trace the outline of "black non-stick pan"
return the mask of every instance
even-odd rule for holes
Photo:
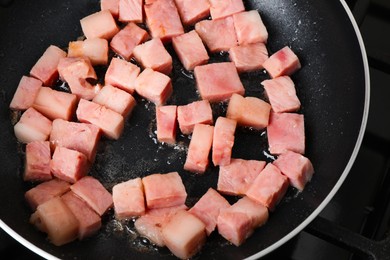
[[[292,76],[302,105],[300,112],[304,114],[307,146],[306,154],[313,162],[316,174],[301,194],[290,187],[285,197],[270,216],[268,223],[259,229],[240,247],[233,246],[215,232],[195,259],[227,259],[256,258],[264,255],[281,245],[300,231],[324,208],[342,183],[352,165],[360,146],[367,119],[369,99],[369,78],[365,51],[356,25],[344,2],[337,0],[244,0],[246,8],[258,10],[269,32],[268,49],[271,54],[287,45],[295,51],[302,63],[302,69]],[[0,180],[0,226],[23,244],[44,257],[56,257],[66,259],[120,259],[173,258],[168,249],[157,249],[135,234],[132,221],[119,222],[114,219],[112,210],[103,219],[103,226],[98,234],[83,241],[76,241],[60,247],[52,245],[43,233],[39,232],[28,222],[31,212],[24,200],[24,192],[34,185],[22,181],[23,161],[23,146],[17,143],[14,134],[9,104],[21,77],[28,74],[30,69],[48,46],[52,44],[66,49],[69,41],[76,40],[82,33],[79,22],[82,18],[100,9],[98,0],[66,0],[62,1],[42,0],[30,1],[14,0],[9,6],[0,8]],[[187,203],[190,207],[209,187],[216,187],[218,168],[212,167],[203,175],[195,175],[183,170],[189,138],[178,135],[179,144],[174,147],[156,143],[154,105],[138,98],[138,104],[131,117],[126,122],[125,131],[119,141],[101,140],[95,164],[90,174],[100,180],[110,192],[114,184],[139,176],[160,172],[179,171],[189,195]],[[248,159],[273,160],[268,156],[266,134],[241,128],[236,132],[236,143],[233,150],[233,157]],[[175,91],[168,103],[181,105],[199,99],[191,73],[185,71],[173,54],[175,68],[171,76]],[[241,75],[248,96],[264,97],[260,82],[269,77],[263,72],[255,72]],[[214,104],[215,117],[224,114],[225,104]],[[212,55],[211,62],[227,60],[226,54]],[[97,68],[98,74],[103,77],[105,68]]]

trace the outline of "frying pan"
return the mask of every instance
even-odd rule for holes
[[[369,76],[366,56],[360,33],[344,1],[334,0],[321,1],[315,0],[296,1],[282,0],[244,0],[247,9],[258,9],[269,32],[268,50],[272,53],[287,45],[295,51],[302,63],[302,69],[292,76],[303,107],[299,112],[305,114],[306,154],[313,162],[316,174],[302,193],[290,188],[285,197],[270,216],[268,223],[259,229],[240,247],[233,246],[214,232],[202,250],[195,258],[218,259],[222,257],[226,259],[257,258],[267,254],[293,237],[314,219],[330,200],[342,183],[351,167],[359,149],[366,124],[369,104]],[[28,75],[29,70],[50,44],[65,48],[69,42],[82,35],[79,23],[81,18],[99,10],[99,3],[95,0],[78,0],[56,1],[47,0],[27,1],[16,0],[8,6],[0,8],[0,114],[1,118],[0,161],[1,168],[0,195],[0,226],[21,243],[45,258],[82,259],[162,258],[167,259],[174,258],[167,249],[156,249],[145,240],[134,235],[133,221],[117,222],[110,211],[103,219],[103,226],[98,234],[83,241],[76,241],[58,248],[47,241],[45,234],[38,232],[28,221],[31,213],[24,200],[24,192],[34,184],[22,182],[23,160],[23,146],[19,145],[14,137],[11,116],[8,106],[22,75]],[[190,207],[209,187],[216,187],[218,168],[212,167],[203,175],[198,176],[182,170],[189,140],[186,136],[178,136],[179,144],[173,147],[156,143],[154,113],[154,105],[138,98],[138,104],[131,118],[127,120],[123,136],[117,141],[102,139],[99,146],[96,162],[90,174],[100,180],[110,192],[114,184],[138,176],[161,172],[179,171],[189,195],[187,203]],[[269,160],[266,135],[246,129],[238,129],[232,155],[237,158]],[[192,75],[183,70],[175,55],[173,56],[175,69],[171,76],[175,91],[168,103],[181,105],[198,99]],[[247,95],[264,97],[260,82],[268,77],[262,72],[242,74],[242,79]],[[215,117],[225,112],[225,104],[214,104]],[[227,59],[226,55],[218,54],[211,57],[212,62]],[[104,68],[97,68],[98,74],[104,75]]]

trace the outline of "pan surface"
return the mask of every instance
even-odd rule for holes
[[[271,214],[268,223],[259,229],[240,247],[232,246],[217,234],[211,235],[203,249],[195,258],[206,259],[229,259],[256,258],[264,255],[278,247],[300,231],[318,214],[329,201],[342,183],[354,161],[361,142],[367,119],[369,98],[369,77],[365,50],[356,25],[344,2],[336,0],[321,1],[313,0],[244,0],[247,10],[257,8],[269,32],[268,49],[271,54],[287,45],[291,47],[301,60],[302,69],[292,76],[302,105],[300,112],[305,114],[306,156],[311,159],[315,168],[315,175],[302,193],[290,188],[283,200]],[[0,227],[26,246],[46,258],[78,259],[173,258],[168,249],[157,249],[135,235],[132,221],[116,222],[111,211],[104,217],[102,229],[96,236],[59,247],[50,244],[43,233],[38,232],[28,221],[31,213],[24,200],[24,192],[34,185],[22,182],[23,160],[23,150],[14,136],[9,104],[21,77],[28,74],[32,66],[50,44],[66,48],[69,42],[82,35],[79,19],[99,10],[99,0],[79,0],[57,1],[44,0],[28,1],[16,0],[8,7],[0,9],[0,166]],[[204,175],[198,176],[182,170],[189,141],[188,137],[178,136],[179,144],[175,147],[158,144],[155,137],[154,105],[139,99],[131,118],[127,120],[123,136],[117,141],[101,140],[96,162],[90,174],[100,180],[109,191],[116,183],[139,176],[160,172],[179,171],[189,195],[187,203],[190,207],[209,187],[216,187],[218,168],[211,167]],[[246,129],[238,129],[233,154],[236,158],[268,160],[266,135]],[[168,103],[181,105],[198,99],[192,75],[184,71],[174,55],[174,70],[172,74],[174,93]],[[242,75],[242,80],[248,96],[264,97],[260,82],[269,77],[261,71]],[[215,104],[215,116],[224,114],[224,105]],[[212,56],[212,61],[227,60],[226,54]],[[98,73],[104,73],[104,69],[98,67]]]

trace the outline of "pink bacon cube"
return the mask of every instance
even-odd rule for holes
[[[101,0],[100,2],[101,10],[109,10],[114,18],[117,19],[119,15],[119,0]]]
[[[288,177],[290,184],[294,187],[301,191],[305,188],[306,183],[310,181],[314,172],[313,166],[309,159],[302,155],[291,151],[287,151],[279,156],[273,163],[277,167],[278,167],[283,174]]]
[[[81,27],[84,34],[88,38],[101,38],[109,40],[119,31],[119,29],[110,11],[108,10],[101,10],[103,11],[96,12],[85,17],[80,20]]]
[[[295,53],[287,46],[286,46],[273,54],[263,63],[263,66],[271,77],[274,78],[285,75],[291,75],[302,67],[299,60]]]
[[[270,163],[266,165],[266,166],[256,178],[246,193],[247,196],[257,202],[265,206],[272,211],[276,208],[275,207],[280,201],[283,197],[286,192],[289,185],[289,182],[287,177],[283,175],[277,167]]]
[[[204,173],[209,165],[209,156],[212,144],[213,138],[214,127],[209,125],[201,124],[196,124],[193,131],[191,140],[189,146],[186,160],[184,166],[185,170],[197,173]]]
[[[179,127],[183,134],[192,134],[195,124],[212,124],[213,120],[212,109],[209,101],[205,100],[195,101],[186,105],[178,106],[177,110]]]
[[[83,41],[73,41],[69,42],[68,49],[68,57],[81,57],[85,56],[89,59],[92,65],[107,65],[108,61],[108,42],[106,39],[96,38],[91,39],[86,39]]]
[[[50,148],[50,143],[47,141],[36,141],[28,143],[26,146],[25,167],[23,178],[24,181],[47,181],[52,179],[50,168],[51,153]]]
[[[255,44],[250,44],[237,46],[230,48],[229,53],[230,60],[233,61],[239,73],[244,72],[248,72],[261,69],[263,68],[263,64],[266,59],[268,59],[268,52],[266,46],[262,43],[253,43]]]
[[[173,105],[169,105],[171,106],[162,106],[156,107],[156,112],[157,134],[157,139],[161,142],[163,142],[173,144],[176,142],[177,120],[177,106]]]
[[[299,153],[304,154],[305,150],[305,135],[304,120],[304,116],[300,114],[290,113],[271,113],[270,120],[267,130],[268,139],[269,145],[269,151],[274,154],[280,154],[285,152],[289,150]]]
[[[39,80],[32,77],[24,76],[23,75],[12,99],[9,107],[13,110],[25,110],[29,108],[33,105],[35,99],[39,91],[39,90],[42,86],[42,82]]]
[[[131,22],[142,23],[143,21],[143,0],[119,0],[119,16],[118,20],[122,22]]]
[[[217,19],[225,17],[244,11],[245,9],[244,5],[242,0],[209,0],[210,2],[210,11],[212,19]]]
[[[19,142],[28,143],[34,141],[43,141],[47,140],[50,134],[52,127],[52,121],[43,115],[33,108],[31,107],[25,111],[22,115],[20,119],[14,126],[14,131],[15,135]]]
[[[231,159],[231,155],[235,137],[234,136],[236,128],[237,122],[234,120],[223,117],[218,117],[215,124],[213,137],[212,154],[212,161],[215,166],[219,165],[222,166],[230,164]]]
[[[245,90],[237,72],[235,65],[231,62],[222,62],[220,63],[214,63],[195,67],[194,72],[197,84],[198,89],[202,98],[210,101],[211,102],[216,102],[228,100],[234,93],[244,95]]]
[[[133,95],[135,88],[135,82],[140,72],[140,68],[133,64],[124,60],[114,57],[111,61],[105,75],[105,85],[111,85],[115,87],[119,88]]]
[[[184,25],[192,25],[201,20],[209,16],[210,14],[210,4],[208,0],[199,0],[195,1],[191,0],[175,0],[176,5],[182,21]]]
[[[146,200],[147,208],[150,209],[168,207],[176,206],[184,204],[186,199],[187,195],[184,185],[180,176],[177,172],[170,172],[172,173],[160,174],[154,174],[147,176],[142,179]]]
[[[145,212],[145,201],[144,197],[143,186],[141,178],[137,178],[126,181],[119,183],[114,186],[112,190],[113,201],[115,213],[116,218],[123,219],[143,215]]]
[[[235,29],[239,45],[261,42],[262,43],[266,43],[268,38],[268,33],[266,28],[262,20],[258,11],[256,10],[252,10],[250,11],[242,12],[233,15]]]
[[[51,44],[45,51],[35,64],[30,71],[30,75],[42,81],[44,86],[52,86],[58,78],[58,74],[57,67],[60,59],[67,56],[66,52],[57,47]]]

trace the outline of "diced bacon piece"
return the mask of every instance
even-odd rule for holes
[[[233,94],[229,102],[226,117],[237,121],[238,125],[252,127],[255,129],[264,129],[269,124],[269,120],[271,107],[268,103],[258,98],[254,97],[244,97],[240,95]]]
[[[177,172],[171,172],[164,174],[154,174],[147,176],[142,179],[146,200],[147,208],[150,209],[158,208],[169,207],[180,205],[185,203],[187,195],[184,185],[180,176]]]
[[[118,33],[119,29],[110,11],[108,10],[101,10],[103,11],[96,12],[85,17],[80,20],[81,27],[84,34],[87,38],[101,38],[109,40],[117,33]]]
[[[263,63],[268,57],[268,52],[266,46],[262,43],[253,43],[255,44],[250,44],[237,46],[233,47],[229,50],[229,57],[234,63],[239,73],[240,72],[247,72],[262,69],[263,67]]]
[[[263,169],[267,163],[264,161],[237,159],[232,158],[229,164],[224,166],[220,166],[218,181],[217,186],[217,190],[222,193],[230,195],[244,195],[254,180]]]
[[[119,0],[119,16],[118,20],[122,22],[131,22],[142,23],[143,21],[143,0]]]
[[[175,0],[176,5],[182,21],[184,25],[192,25],[201,20],[209,16],[210,14],[210,5],[209,0]]]
[[[58,79],[58,74],[57,67],[60,59],[67,56],[66,52],[57,47],[53,45],[50,45],[39,59],[32,68],[30,72],[30,75],[42,81],[44,86],[52,86],[54,82]]]
[[[144,215],[145,213],[145,202],[144,197],[143,186],[141,178],[136,178],[115,185],[112,190],[113,201],[115,213],[116,218],[122,219]]]
[[[143,215],[135,221],[134,225],[137,231],[140,235],[145,237],[151,241],[154,244],[161,247],[166,246],[161,233],[161,229],[174,214],[179,210],[185,210],[188,208],[183,204],[178,206],[170,207],[155,209],[148,210],[145,215]]]
[[[296,188],[301,191],[305,188],[306,183],[310,181],[314,172],[314,169],[312,164],[308,158],[300,154],[291,151],[287,151],[279,156],[273,163],[274,165],[278,167],[281,172],[289,178],[290,185]]]
[[[100,2],[101,6],[101,10],[109,10],[114,18],[118,18],[119,14],[119,0],[101,0]]]
[[[268,211],[266,207],[253,201],[247,197],[243,197],[230,207],[226,209],[221,209],[218,219],[217,223],[218,231],[223,237],[232,243],[237,246],[241,245],[253,232],[255,228],[259,227],[265,224],[268,219],[269,215]]]
[[[285,112],[293,112],[299,110],[301,104],[297,96],[294,83],[289,76],[282,76],[269,80],[265,80],[261,83],[264,87],[267,96],[271,104],[273,111],[278,113]]]
[[[244,5],[242,0],[209,0],[210,2],[210,12],[212,19],[216,19],[225,17],[244,11],[245,9]]]
[[[78,100],[76,95],[60,91],[55,90],[47,87],[42,87],[39,91],[34,102],[33,107],[34,108],[45,116],[52,120],[59,118],[66,120],[72,120]]]
[[[215,166],[219,165],[222,166],[230,164],[231,158],[232,148],[234,144],[234,136],[236,128],[237,122],[231,119],[223,117],[218,117],[215,124],[213,137],[212,154],[212,160]]]
[[[133,51],[135,47],[145,41],[149,38],[149,34],[143,29],[138,26],[134,23],[130,22],[113,37],[110,43],[110,47],[119,55],[126,60],[130,60],[133,55]]]
[[[206,49],[203,44],[201,39],[194,29],[192,31],[173,38],[172,41],[173,47],[185,69],[188,70],[193,70],[196,66],[207,63],[209,57]]]
[[[252,10],[250,11],[242,12],[233,15],[235,29],[239,45],[241,45],[259,42],[266,43],[268,39],[268,33],[266,28],[262,20],[258,11],[256,10]]]
[[[195,29],[198,34],[208,48],[210,52],[228,51],[230,48],[238,45],[232,17],[226,17],[226,18],[215,20],[203,20],[195,24]]]
[[[162,42],[159,38],[155,38],[135,47],[133,51],[134,56],[137,61],[145,68],[150,68],[154,70],[168,75],[172,70],[172,58],[168,52],[165,48]]]
[[[38,92],[42,85],[41,81],[32,77],[24,76],[23,76],[20,81],[9,107],[13,110],[25,110],[29,108],[33,105],[36,95],[37,97]]]
[[[160,38],[163,42],[167,42],[171,41],[171,38],[184,33],[184,31],[177,8],[173,0],[145,0],[144,9],[146,18],[146,22],[153,38]]]
[[[273,54],[262,64],[264,68],[272,78],[274,78],[285,75],[291,75],[302,67],[299,60],[295,53],[287,46],[286,46]]]
[[[24,181],[46,181],[52,179],[50,168],[51,153],[50,148],[50,143],[47,141],[36,141],[28,143],[26,146],[25,167],[23,178]]]
[[[267,130],[268,139],[269,147],[269,151],[274,154],[280,154],[285,152],[289,150],[292,151],[303,154],[305,153],[305,137],[304,116],[300,114],[290,113],[271,113],[270,117],[270,121]]]
[[[165,103],[171,95],[173,91],[171,80],[169,77],[162,73],[153,70],[147,67],[137,78],[135,82],[135,90],[139,95],[156,104],[157,106],[165,104]]]
[[[68,49],[68,57],[81,57],[83,56],[88,57],[92,65],[107,65],[108,61],[108,42],[106,39],[96,38],[91,39],[86,39],[83,41],[73,41],[69,42]]]
[[[198,89],[202,98],[210,101],[211,102],[216,102],[228,100],[234,93],[244,95],[245,90],[237,72],[236,68],[233,62],[223,62],[221,63],[214,63],[195,67],[194,72],[197,84]]]
[[[70,190],[70,184],[67,182],[54,178],[54,179],[41,183],[27,191],[25,194],[25,198],[32,210],[35,210],[38,206],[39,205],[57,196],[60,196],[66,192]]]
[[[74,193],[82,199],[101,217],[113,204],[112,196],[98,180],[91,176],[85,176],[75,183],[70,188]]]
[[[87,100],[81,99],[77,108],[76,113],[77,117],[80,122],[89,123],[93,124],[100,128],[104,135],[109,138],[117,140],[123,132],[124,126],[124,119],[122,115],[112,110],[101,105]]]
[[[195,101],[186,105],[178,106],[177,112],[178,114],[178,121],[180,130],[184,134],[192,134],[195,124],[212,124],[213,122],[212,108],[208,100],[201,100],[199,101]]]
[[[156,111],[157,133],[157,139],[161,142],[163,142],[173,144],[176,142],[177,121],[177,106],[173,105],[169,105],[171,106],[160,106],[156,107]]]
[[[120,114],[125,118],[131,113],[136,104],[136,101],[132,95],[118,88],[108,85],[104,86],[94,98],[93,102],[104,106]]]
[[[95,213],[88,205],[88,204],[71,191],[70,191],[61,196],[62,200],[72,212],[78,221],[79,222],[78,233],[78,238],[81,240],[91,236],[95,234],[101,227],[101,220],[100,216]]]
[[[78,151],[84,154],[88,159],[90,163],[94,162],[97,149],[98,142],[100,138],[100,130],[97,126],[90,124],[66,121],[61,119],[57,119],[53,121],[52,130],[50,134],[50,141],[53,145],[53,150],[57,146],[66,147],[66,148]]]
[[[192,214],[199,218],[206,226],[207,235],[210,235],[214,230],[217,224],[217,221],[220,210],[230,207],[229,202],[225,198],[212,188],[209,188],[208,190],[188,212]]]
[[[189,146],[186,160],[184,166],[185,170],[197,173],[204,173],[209,165],[209,156],[212,144],[213,138],[214,127],[209,125],[201,124],[196,124],[194,128],[191,140]]]
[[[34,141],[43,141],[47,140],[51,131],[52,127],[52,121],[47,118],[43,115],[31,107],[25,111],[22,115],[20,119],[14,126],[14,131],[15,135],[19,142],[28,143]]]
[[[283,197],[286,192],[289,185],[289,182],[287,177],[283,175],[277,167],[270,163],[269,162],[256,178],[246,193],[247,196],[257,202],[265,206],[270,210],[273,211],[275,207],[280,201]]]
[[[199,219],[185,210],[178,211],[174,216],[173,215],[170,219],[162,228],[162,235],[166,245],[171,252],[177,257],[181,259],[188,259],[195,255],[202,247],[206,241],[206,237],[205,224]]]
[[[36,212],[30,217],[30,222],[46,233],[47,233],[49,239],[54,245],[59,246],[66,244],[74,240],[78,237],[79,223],[76,217],[60,197],[56,197],[44,203],[38,207]]]
[[[114,57],[111,61],[105,75],[105,84],[114,86],[119,88],[133,95],[135,88],[135,81],[138,76],[140,72],[140,68],[133,64],[124,60]]]
[[[52,159],[50,163],[51,171],[55,177],[66,181],[72,183],[74,183],[86,175],[89,169],[88,159],[83,153],[63,147],[57,146],[53,154]]]

